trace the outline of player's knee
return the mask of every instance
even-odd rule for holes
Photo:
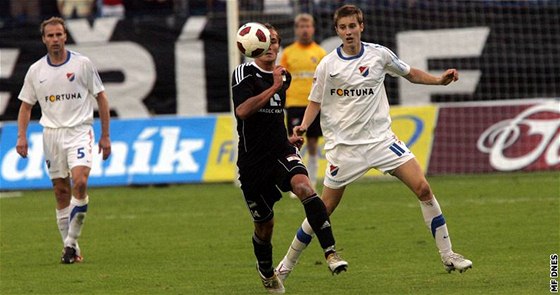
[[[266,241],[270,242],[272,237],[274,222],[273,220],[269,220],[269,221],[261,223],[255,223],[255,233],[258,238],[264,241]]]
[[[55,185],[54,188],[55,197],[60,201],[69,200],[71,195],[71,191],[69,187],[61,185]]]
[[[77,177],[73,179],[73,188],[76,193],[81,193],[86,191],[87,185],[87,176],[82,176],[84,177]]]
[[[300,197],[308,197],[312,195],[313,195],[314,191],[308,181],[299,181],[292,184],[292,189],[293,193]]]
[[[420,200],[425,201],[430,200],[432,197],[432,192],[430,186],[427,182],[424,181],[420,183],[415,190],[415,193]]]

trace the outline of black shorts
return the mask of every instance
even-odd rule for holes
[[[273,209],[274,204],[281,199],[282,195],[280,190],[284,192],[291,191],[291,179],[294,175],[301,174],[307,175],[307,170],[302,161],[297,149],[293,146],[287,146],[281,156],[264,161],[258,165],[256,165],[239,170],[239,178],[241,185],[241,189],[249,210],[254,222],[260,223],[268,221],[273,218],[274,214]]]
[[[304,107],[291,107],[286,109],[287,115],[287,127],[289,135],[292,135],[294,127],[300,125],[303,119],[306,108]],[[306,132],[306,137],[316,138],[322,136],[322,133],[320,125],[320,112],[312,123],[308,128]]]

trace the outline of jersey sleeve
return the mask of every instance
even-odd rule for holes
[[[18,96],[18,99],[31,105],[35,105],[37,102],[37,98],[38,100],[33,83],[34,69],[35,68],[31,67],[26,74],[23,86]]]
[[[389,49],[385,47],[382,47],[383,56],[386,63],[385,68],[388,74],[394,77],[403,76],[407,75],[410,71],[410,66],[398,58],[396,54],[395,54]]]
[[[325,85],[326,65],[325,59],[322,59],[318,65],[314,73],[312,85],[308,100],[315,102],[320,103],[322,102]]]
[[[251,78],[252,76],[249,70],[249,66],[244,64],[237,66],[232,75],[232,96],[234,104],[234,107],[237,107],[249,98],[255,96],[253,87],[253,83],[251,83]]]
[[[86,75],[88,78],[87,83],[88,91],[95,96],[102,91],[106,90],[105,89],[103,85],[102,81],[97,70],[91,61],[92,60],[86,59],[85,63],[84,63]]]

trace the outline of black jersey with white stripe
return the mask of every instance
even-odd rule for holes
[[[291,80],[291,76],[288,72],[283,87],[272,96],[267,104],[248,118],[243,120],[236,116],[237,126],[237,131],[239,136],[238,153],[238,159],[237,163],[240,168],[251,166],[261,163],[261,161],[275,157],[283,152],[286,146],[290,145],[287,135],[284,118],[284,107],[286,99],[286,91],[290,84]],[[239,65],[235,70],[232,77],[232,91],[234,106],[236,108],[248,99],[261,93],[273,85],[273,75],[271,71],[265,71],[261,69],[253,62]]]

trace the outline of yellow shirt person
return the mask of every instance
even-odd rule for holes
[[[314,40],[315,29],[313,16],[307,13],[303,13],[296,16],[294,22],[295,42],[285,48],[281,58],[280,63],[283,67],[291,73],[292,78],[291,85],[287,92],[286,102],[287,128],[291,136],[294,126],[300,126],[308,103],[308,97],[311,90],[315,69],[323,57],[327,54],[325,50],[318,45]],[[318,159],[318,139],[322,134],[320,126],[319,115],[317,118],[308,128],[306,132],[306,145],[301,154],[308,159],[306,165],[308,169],[309,177],[314,186],[317,181]]]
[[[312,84],[314,72],[320,60],[326,55],[326,51],[315,42],[313,41],[309,44],[303,44],[296,41],[284,49],[280,64],[289,70],[292,76],[292,83],[287,92],[287,96],[286,107],[306,107],[308,103],[308,98]]]

